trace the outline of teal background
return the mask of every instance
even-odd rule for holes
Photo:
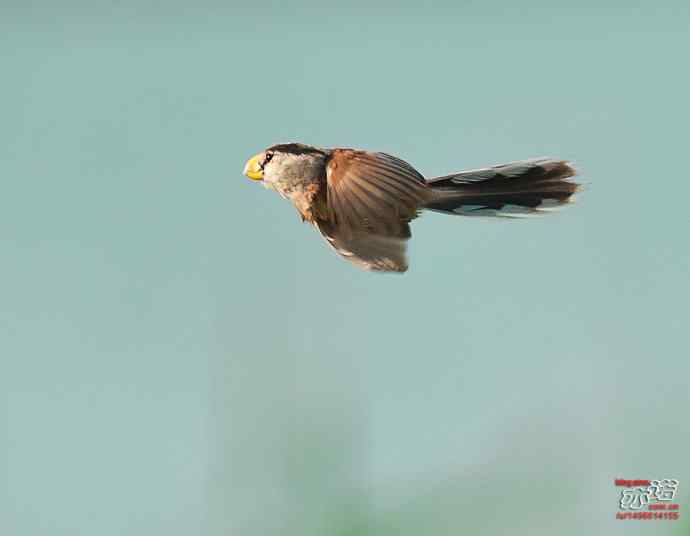
[[[0,384],[3,396],[4,497],[0,497],[0,533],[8,535],[260,535],[689,534],[690,463],[688,330],[690,178],[688,172],[690,9],[685,2],[586,2],[310,3],[24,3],[0,2]],[[402,276],[364,273],[337,258],[284,200],[240,175],[247,157],[280,141],[362,147],[400,155],[427,176],[545,154],[572,159],[588,187],[573,207],[556,215],[524,221],[474,220],[427,214],[414,223],[410,271]],[[679,478],[680,522],[617,521],[615,478]]]

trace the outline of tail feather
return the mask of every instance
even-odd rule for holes
[[[434,194],[424,208],[445,213],[475,216],[514,216],[537,213],[554,209],[570,202],[579,185],[566,179],[575,176],[576,171],[568,162],[549,158],[539,158],[500,165],[488,168],[465,171],[428,180]]]

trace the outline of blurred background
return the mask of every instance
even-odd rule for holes
[[[687,333],[690,281],[688,144],[690,9],[686,2],[437,2],[325,4],[321,2],[16,2],[0,2],[0,178],[0,384],[5,403],[3,435],[5,497],[0,500],[0,532],[9,535],[380,535],[690,533],[690,399]],[[240,175],[247,157],[282,140],[365,148],[398,154],[428,176],[546,154],[574,160],[587,187],[574,206],[554,216],[518,221],[451,218],[429,213],[414,223],[410,271],[402,276],[365,273],[338,258],[284,200]],[[616,478],[678,478],[680,521],[618,521]]]

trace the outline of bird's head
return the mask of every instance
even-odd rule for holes
[[[288,186],[296,181],[303,180],[324,172],[327,152],[319,148],[297,143],[288,143],[275,145],[252,157],[246,162],[243,173],[250,179],[263,182],[265,186],[278,189],[279,185]]]

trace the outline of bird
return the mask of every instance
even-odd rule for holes
[[[294,205],[303,221],[313,225],[340,256],[362,269],[375,272],[405,272],[409,265],[406,253],[406,243],[411,237],[410,222],[426,210],[445,214],[465,216],[516,217],[548,211],[571,202],[581,185],[568,179],[576,175],[575,169],[568,161],[554,158],[535,158],[453,173],[427,179],[406,161],[386,153],[348,148],[322,148],[301,143],[291,142],[273,145],[249,159],[244,166],[243,174],[275,191]]]

